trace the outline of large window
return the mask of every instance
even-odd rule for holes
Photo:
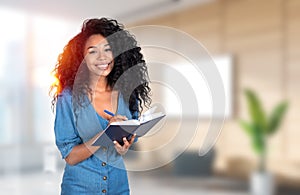
[[[36,15],[18,11],[10,10],[6,8],[0,8],[0,25],[1,23],[0,49],[0,145],[8,145],[16,143],[53,142],[54,140],[53,129],[54,115],[51,110],[51,100],[48,94],[49,85],[54,81],[50,74],[56,62],[58,54],[62,52],[63,47],[78,29],[69,21],[65,21],[58,18],[50,18],[46,16]]]
[[[23,110],[26,104],[26,98],[23,96],[26,88],[27,82],[25,78],[27,77],[26,58],[26,42],[25,44],[26,36],[26,15],[8,10],[4,9],[1,9],[0,14],[1,33],[0,40],[0,88],[1,86],[0,95],[0,144],[8,144],[20,141],[24,130],[25,123]]]

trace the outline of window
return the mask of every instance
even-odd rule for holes
[[[71,33],[77,32],[71,22],[39,15],[33,15],[23,12],[0,8],[0,22],[2,26],[0,40],[0,85],[1,89],[0,94],[0,145],[7,145],[17,143],[54,142],[54,136],[53,129],[54,115],[51,110],[51,100],[48,94],[49,87],[53,79],[50,74],[56,62],[58,54],[62,52],[64,46],[73,35]]]

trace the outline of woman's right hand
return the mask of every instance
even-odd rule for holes
[[[126,116],[120,115],[116,115],[112,117],[109,119],[109,124],[111,124],[113,122],[123,121],[128,120]]]

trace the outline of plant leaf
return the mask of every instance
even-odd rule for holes
[[[240,119],[240,123],[239,121],[241,127],[243,128],[248,135],[252,136],[254,134],[254,130],[252,125],[249,123],[245,121],[241,120]]]
[[[263,141],[261,140],[263,139],[254,139],[252,143],[252,146],[254,150],[257,154],[262,154],[264,151],[265,146]]]
[[[264,136],[264,132],[257,126],[248,122],[241,120],[240,121],[240,125],[250,137],[251,138],[252,146],[254,150],[257,154],[261,154],[264,150],[265,149]]]
[[[288,103],[285,101],[276,106],[274,110],[272,112],[270,116],[268,125],[267,129],[267,133],[271,135],[272,134],[277,130],[283,118],[284,114],[285,114],[288,107]]]
[[[261,154],[264,152],[265,148],[265,142],[264,131],[262,131],[259,127],[254,125],[253,128],[254,132],[253,130],[252,143],[253,148],[256,153]]]
[[[252,91],[248,89],[245,92],[246,98],[247,96],[247,101],[248,105],[249,113],[254,124],[258,126],[258,129],[263,130],[265,130],[267,126],[266,118],[265,113],[258,98],[253,91]]]

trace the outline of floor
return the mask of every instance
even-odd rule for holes
[[[141,194],[145,195],[162,194],[183,195],[181,194],[190,195],[244,195],[249,194],[245,188],[240,186],[241,185],[234,181],[227,181],[222,179],[212,178],[204,178],[182,177],[154,177],[145,175],[141,177],[141,174],[131,174],[130,176],[131,188],[132,194]]]
[[[203,194],[208,195],[246,195],[247,191],[242,191],[237,188],[234,188],[225,190],[221,188],[218,189],[216,186],[226,186],[224,185],[232,186],[236,184],[223,180],[213,179],[187,178],[155,176],[142,173],[129,173],[129,180],[131,188],[131,194],[135,195],[136,194],[151,195],[155,194],[190,195],[199,195]],[[62,172],[48,173],[44,172],[36,173],[32,172],[21,174],[12,174],[0,176],[0,194],[3,195],[9,194],[10,195],[50,195],[59,194],[60,190],[60,183]]]
[[[162,174],[153,174],[145,172],[129,172],[129,181],[131,188],[131,195],[141,195],[139,194],[147,195],[159,194],[166,195],[172,194],[173,195],[245,195],[249,195],[248,184],[242,181],[225,178],[216,178],[206,177],[202,178],[198,177],[189,177],[169,176]],[[62,171],[58,171],[53,173],[45,172],[31,172],[19,174],[0,175],[0,195],[55,195],[60,193],[60,183],[62,175]],[[277,195],[293,195],[300,194],[299,191],[283,191],[279,190]]]

